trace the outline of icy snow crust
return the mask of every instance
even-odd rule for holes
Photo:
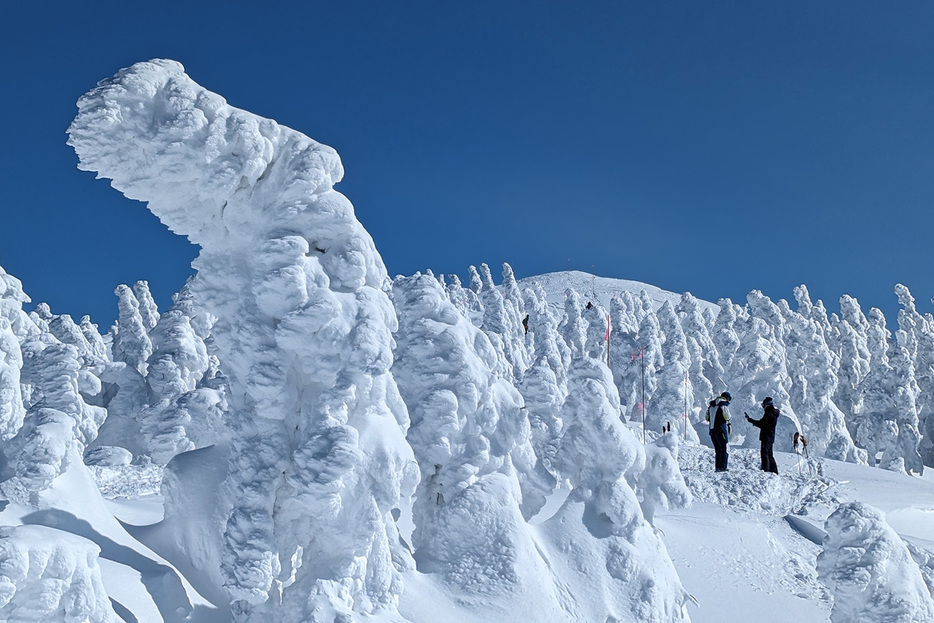
[[[717,305],[636,283],[562,272],[518,282],[507,264],[498,287],[488,265],[470,266],[470,284],[429,272],[389,280],[371,239],[356,220],[350,203],[332,188],[343,173],[335,151],[268,120],[234,108],[192,82],[173,61],[151,61],[125,69],[82,98],[70,138],[82,161],[201,247],[196,274],[160,313],[144,280],[116,288],[120,320],[103,337],[87,316],[76,322],[41,305],[26,315],[21,284],[0,269],[0,618],[4,620],[97,621],[599,621],[706,621],[928,621],[934,619],[934,487],[924,465],[932,465],[934,318],[919,314],[906,287],[895,287],[902,308],[894,341],[877,309],[864,316],[855,300],[844,297],[837,317],[796,287],[797,311],[754,290],[742,307],[724,299]],[[730,472],[715,474],[704,415],[708,399],[725,386],[734,393]],[[781,408],[776,450],[781,476],[758,471],[757,434],[739,417],[769,393]],[[810,458],[794,454],[790,437],[795,430],[808,434]]]

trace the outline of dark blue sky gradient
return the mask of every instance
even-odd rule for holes
[[[188,276],[196,249],[168,231],[144,208],[76,169],[77,158],[64,141],[79,96],[122,67],[158,56],[179,59],[196,81],[226,97],[231,104],[277,120],[339,150],[347,175],[338,188],[351,199],[393,275],[428,268],[465,277],[468,264],[511,262],[519,277],[571,268],[647,282],[714,301],[760,289],[774,299],[792,297],[792,288],[802,282],[833,311],[845,292],[895,318],[894,283],[908,284],[923,311],[930,311],[934,284],[930,239],[934,221],[934,5],[929,3],[803,2],[317,2],[4,3],[0,11],[0,49],[4,64],[0,265],[23,281],[34,302],[48,301],[55,313],[88,314],[106,330],[116,314],[115,285],[147,278],[162,309]]]

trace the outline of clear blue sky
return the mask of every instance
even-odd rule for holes
[[[347,174],[338,188],[350,198],[393,275],[428,268],[465,277],[468,264],[511,262],[519,277],[570,268],[647,282],[714,301],[760,289],[774,299],[792,297],[792,287],[803,282],[833,310],[845,292],[895,318],[894,283],[908,284],[924,312],[931,309],[934,275],[930,241],[934,220],[934,5],[928,2],[396,2],[101,2],[7,2],[0,9],[0,51],[3,61],[0,265],[23,281],[34,302],[48,301],[55,313],[89,314],[106,330],[116,314],[115,285],[147,278],[163,309],[188,275],[195,248],[167,231],[147,210],[76,167],[77,158],[64,141],[79,96],[122,67],[158,56],[180,60],[194,79],[240,108],[272,118],[338,149]]]

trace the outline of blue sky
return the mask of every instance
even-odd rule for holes
[[[894,283],[906,283],[927,312],[934,287],[930,238],[934,223],[934,5],[929,3],[801,2],[342,2],[101,2],[4,3],[0,11],[0,52],[4,61],[0,163],[3,179],[0,265],[23,281],[34,302],[48,301],[55,313],[88,314],[106,330],[116,314],[115,285],[147,278],[162,308],[187,277],[196,249],[164,228],[147,210],[76,167],[77,158],[64,141],[79,96],[122,67],[158,56],[180,60],[194,79],[239,107],[286,124],[338,149],[347,173],[338,188],[350,198],[393,274],[430,269],[465,276],[468,264],[511,262],[519,277],[570,268],[647,282],[714,301],[724,296],[741,302],[751,288],[786,299],[800,282],[833,311],[844,292],[895,317]]]

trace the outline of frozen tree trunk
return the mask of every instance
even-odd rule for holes
[[[142,200],[170,228],[201,247],[192,295],[218,319],[212,334],[229,386],[231,457],[223,501],[228,518],[222,546],[222,573],[236,619],[326,621],[383,612],[393,616],[403,586],[392,559],[403,559],[392,514],[410,496],[417,478],[416,464],[404,437],[409,418],[389,371],[395,315],[383,288],[388,275],[370,237],[356,219],[350,202],[332,188],[344,174],[337,152],[295,131],[233,107],[192,81],[176,61],[156,60],[126,68],[83,97],[68,140],[80,157],[80,169],[96,171],[129,198]]]

